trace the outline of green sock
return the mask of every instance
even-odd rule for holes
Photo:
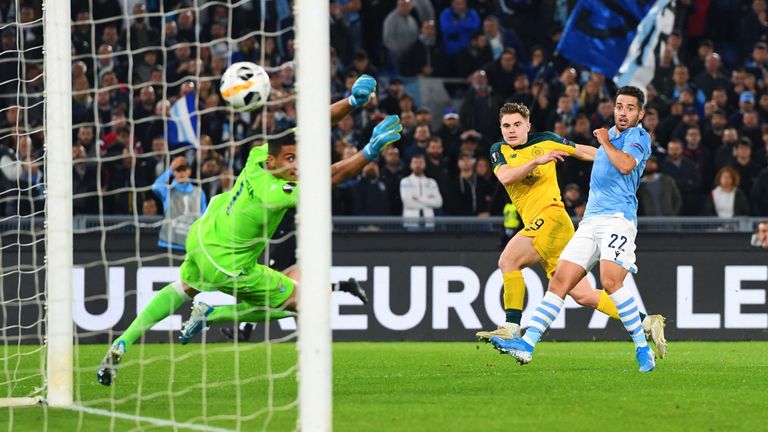
[[[167,285],[157,293],[146,307],[119,338],[113,343],[125,342],[126,352],[135,341],[141,337],[148,329],[163,319],[169,316],[181,306],[188,298],[180,295],[172,284]]]
[[[278,309],[266,310],[262,307],[253,305],[245,302],[242,302],[235,305],[219,306],[215,306],[214,309],[206,319],[207,323],[211,324],[237,322],[248,322],[253,323],[264,322],[268,320],[275,320],[294,315],[289,311]]]

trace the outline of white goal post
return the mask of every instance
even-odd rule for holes
[[[72,100],[71,71],[70,1],[45,0],[43,16],[44,38],[45,117],[45,165],[47,182],[46,213],[46,260],[47,350],[47,391],[46,402],[53,407],[70,406],[73,401],[73,336],[72,303],[73,236],[72,203],[72,117],[71,112]]]
[[[332,429],[332,375],[329,278],[331,261],[330,150],[330,118],[328,112],[330,98],[329,19],[329,2],[314,0],[297,0],[294,11],[297,40],[297,88],[299,95],[308,95],[297,99],[297,108],[299,152],[298,164],[300,180],[298,214],[298,257],[302,282],[299,291],[298,348],[299,394],[299,428],[304,431],[328,431]]]

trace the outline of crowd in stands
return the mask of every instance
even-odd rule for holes
[[[610,79],[573,64],[554,51],[574,2],[550,0],[336,0],[331,2],[331,103],[347,97],[353,82],[364,73],[378,79],[378,100],[344,119],[331,130],[333,161],[351,156],[365,145],[375,123],[388,114],[399,114],[405,127],[403,138],[361,173],[333,190],[334,215],[502,215],[508,197],[492,173],[487,155],[491,144],[499,140],[498,110],[505,101],[529,105],[534,131],[550,130],[577,143],[595,145],[592,129],[612,126],[615,86]],[[73,170],[76,214],[163,214],[163,197],[152,190],[177,156],[185,155],[194,182],[208,199],[229,188],[243,166],[251,147],[296,124],[291,0],[237,2],[237,8],[206,0],[72,0]],[[641,216],[768,216],[768,8],[765,0],[717,2],[677,0],[675,26],[657,54],[657,69],[648,93],[643,125],[653,139],[653,157],[647,164],[638,195]],[[0,0],[0,215],[30,214],[42,208],[36,204],[44,196],[42,160],[43,143],[42,1]],[[269,70],[273,89],[268,109],[239,114],[226,107],[218,92],[218,80],[229,63],[253,60]],[[589,188],[590,164],[570,158],[557,169],[568,213],[580,216]],[[424,76],[462,82],[453,106],[438,110],[419,103],[420,98],[405,89]],[[201,136],[193,144],[168,133],[175,105],[189,94],[194,94]]]

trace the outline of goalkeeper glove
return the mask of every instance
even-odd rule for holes
[[[357,79],[354,83],[351,90],[351,94],[348,99],[351,106],[354,107],[359,107],[368,102],[372,94],[376,88],[376,81],[373,77],[364,74]]]
[[[403,129],[403,127],[400,123],[400,118],[396,115],[390,115],[380,122],[374,129],[371,139],[362,150],[363,154],[368,161],[372,160],[379,156],[382,149],[393,142],[399,140],[401,136],[400,133]]]

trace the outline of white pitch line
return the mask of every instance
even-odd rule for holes
[[[117,418],[125,420],[136,421],[140,421],[154,424],[160,426],[165,426],[199,431],[218,432],[237,432],[233,430],[220,428],[196,424],[186,423],[182,423],[150,417],[145,417],[123,413],[88,407],[80,405],[74,405],[64,408],[91,414]]]

